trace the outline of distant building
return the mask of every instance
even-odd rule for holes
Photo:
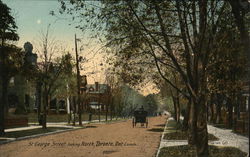
[[[96,84],[89,84],[85,87],[87,87],[86,91],[87,97],[85,105],[85,109],[89,110],[87,111],[95,110],[99,110],[100,107],[100,111],[105,111],[107,108],[110,102],[109,98],[110,94],[110,87],[106,84],[100,84],[97,82],[94,83]]]

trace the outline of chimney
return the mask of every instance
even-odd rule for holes
[[[95,87],[96,91],[99,91],[99,86],[98,82],[95,82]]]

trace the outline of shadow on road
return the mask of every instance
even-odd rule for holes
[[[164,130],[164,128],[151,128],[153,129],[149,129],[146,131],[157,132],[163,132]]]
[[[86,128],[97,128],[97,126],[89,125],[91,126],[86,126]]]
[[[154,126],[161,127],[165,127],[165,124],[158,124],[160,125],[156,125]]]
[[[114,153],[119,151],[113,150],[107,150],[102,152],[104,153],[102,154],[109,154]]]

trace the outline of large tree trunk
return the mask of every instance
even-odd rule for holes
[[[78,100],[77,98],[78,106],[78,113],[79,125],[82,126],[82,107],[79,95],[78,96]]]
[[[197,156],[200,157],[207,157],[209,153],[208,146],[208,137],[207,126],[206,109],[206,104],[205,100],[201,98],[201,102],[200,100],[199,104],[195,104],[197,105],[197,121],[196,134],[197,132],[196,140],[196,144]]]
[[[174,107],[174,118],[177,123],[179,123],[179,116],[178,111],[179,111],[177,102],[177,98],[173,93],[171,89],[170,90],[170,91],[173,103]]]
[[[231,98],[228,98],[227,104],[228,110],[228,120],[227,118],[228,122],[228,127],[231,128],[232,128],[233,124],[233,106]]]
[[[210,97],[209,110],[210,110],[209,117],[209,122],[214,123],[215,123],[216,119],[215,110],[214,111],[215,103],[215,95],[213,92]]]
[[[196,139],[196,130],[197,116],[194,102],[192,100],[190,106],[190,111],[189,111],[190,113],[188,121],[188,144],[191,145],[195,145]]]
[[[47,124],[46,126],[47,122],[47,109],[49,105],[49,94],[46,88],[46,85],[45,87],[44,98],[43,113],[43,117],[42,128],[45,129],[47,128]]]
[[[4,121],[5,123],[5,118],[6,106],[8,102],[7,96],[8,94],[7,95],[8,91],[8,79],[6,77],[2,76],[2,90],[1,101],[0,106],[1,104],[0,111],[0,135],[4,135],[5,134],[4,130],[5,128]]]
[[[187,131],[188,129],[188,123],[190,115],[191,101],[191,99],[188,99],[188,102],[187,107],[184,114],[186,114],[182,116],[184,116],[183,124],[182,128],[183,126],[182,130],[184,131]]]
[[[73,107],[74,105],[73,114],[73,126],[75,126],[76,120],[75,122],[76,116],[76,98],[77,97],[73,96]]]
[[[172,96],[172,99],[174,107],[174,120],[177,121],[177,109],[176,100],[174,96]]]
[[[36,100],[37,112],[37,116],[39,124],[40,125],[42,125],[41,112],[41,106],[42,92],[42,84],[39,82],[37,82],[36,89]]]
[[[111,100],[110,105],[110,118],[112,121],[113,117],[113,110],[114,112],[113,105],[113,97],[111,95],[111,99],[110,97]]]
[[[222,120],[221,115],[221,110],[222,100],[221,102],[222,99],[220,94],[217,94],[217,98],[216,109],[216,122],[217,124],[221,123],[221,118]]]
[[[176,108],[177,112],[176,110],[177,118],[177,123],[180,123],[180,105],[179,94],[177,91],[176,102]]]
[[[214,116],[215,118],[214,114],[215,116],[214,111],[214,105],[212,101],[209,106],[210,108],[210,113],[211,111],[210,116],[210,117],[209,121],[212,122],[214,122],[214,118],[215,120]]]
[[[107,104],[105,105],[106,109],[105,107],[106,111],[105,120],[107,123],[108,117],[108,106],[110,105]]]
[[[190,110],[189,127],[188,131],[189,133],[188,141],[189,145],[195,145],[196,147],[197,156],[200,157],[207,157],[209,153],[208,146],[208,136],[207,127],[206,108],[206,104],[204,99],[203,101],[201,97],[201,101],[198,102],[194,100],[195,101],[192,101]]]

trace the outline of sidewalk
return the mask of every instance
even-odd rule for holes
[[[243,136],[233,133],[231,129],[223,129],[215,127],[211,125],[207,125],[208,131],[208,133],[212,134],[218,138],[220,139],[217,141],[209,141],[209,145],[222,146],[224,146],[229,147],[229,146],[237,148],[244,152],[248,153],[249,155],[249,138],[244,136]],[[163,139],[167,127],[166,127],[169,120],[173,120],[172,116],[171,118],[169,118],[167,122],[163,133],[162,134],[161,142],[156,157],[158,157],[159,153],[161,148],[166,147],[173,146],[186,145],[188,144],[187,140],[167,140]]]
[[[249,153],[249,138],[233,133],[231,129],[223,129],[215,127],[211,125],[208,125],[208,132],[212,134],[213,134],[221,140],[217,141],[212,141],[208,144],[210,144],[218,146],[230,146],[238,148],[242,151]]]
[[[58,133],[62,132],[69,131],[82,128],[82,127],[77,125],[77,123],[76,122],[76,126],[71,125],[66,122],[48,122],[47,125],[47,127],[51,127],[66,128],[70,128],[66,130],[61,130],[45,133],[41,134],[37,134],[23,137],[16,138],[0,137],[0,140],[6,140],[4,141],[0,141],[0,145],[1,144],[12,142],[17,140],[21,140],[31,138],[47,135]],[[13,128],[9,129],[5,129],[5,132],[11,132],[20,131],[29,130],[41,128],[43,127],[37,124],[39,123],[29,123],[29,126],[23,127]],[[92,120],[91,122],[87,121],[82,121],[83,126],[84,124],[95,123],[99,123],[99,120]],[[101,119],[100,123],[102,123],[106,121],[105,119]],[[110,120],[109,118],[108,120]]]
[[[10,132],[17,131],[28,130],[32,129],[41,128],[43,127],[37,124],[39,123],[27,123],[30,125],[26,127],[10,128],[12,129],[5,129],[5,132]],[[80,128],[80,127],[76,125],[77,126],[72,126],[74,125],[69,124],[66,122],[47,122],[47,127],[58,127],[73,128]],[[87,121],[82,121],[82,124],[95,123],[100,121],[98,120],[92,120],[91,122]],[[104,122],[105,120],[106,119],[101,119],[101,122]],[[110,120],[109,118],[108,120]]]

